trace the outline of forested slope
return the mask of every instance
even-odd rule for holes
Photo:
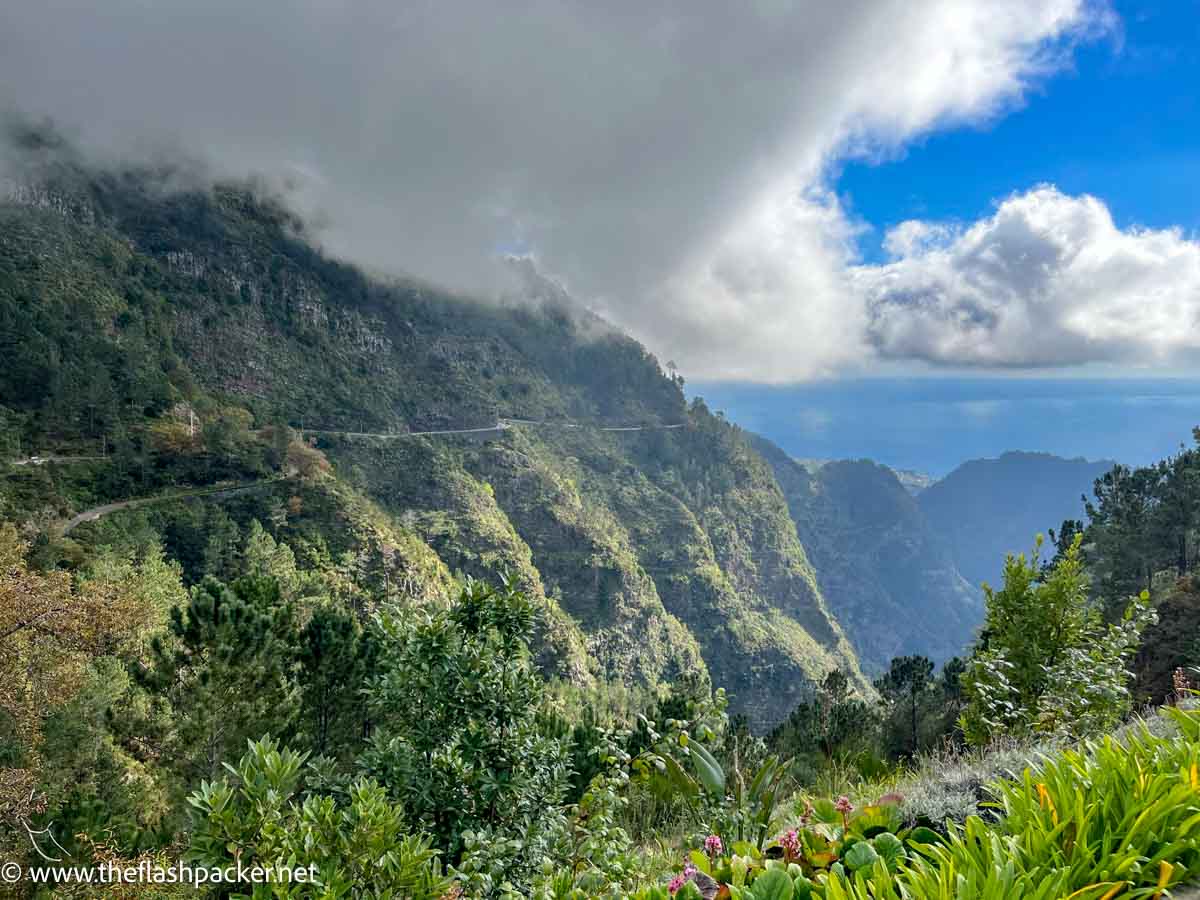
[[[0,217],[0,445],[11,459],[37,452],[106,456],[99,463],[11,468],[0,489],[0,514],[40,534],[42,559],[70,567],[100,542],[132,546],[157,539],[183,560],[189,581],[217,573],[253,527],[294,546],[297,555],[376,572],[389,587],[459,572],[490,577],[511,571],[548,613],[547,659],[566,678],[658,685],[684,673],[707,675],[730,690],[733,708],[762,722],[784,712],[810,681],[838,665],[859,679],[856,656],[827,607],[774,475],[737,429],[693,403],[640,345],[560,300],[486,305],[413,283],[385,283],[323,256],[284,208],[245,185],[181,190],[176,172],[94,172],[73,163],[62,146],[35,135],[25,141],[31,165],[6,187]],[[272,490],[236,504],[186,503],[120,513],[56,539],[53,524],[90,505],[192,485],[282,477]],[[502,416],[528,420],[481,441],[454,437],[349,437],[312,431],[391,433],[491,426]],[[600,431],[604,424],[682,425],[631,432]]]

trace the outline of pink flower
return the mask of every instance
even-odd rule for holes
[[[835,809],[844,815],[846,815],[853,811],[854,807],[847,796],[843,795],[838,798],[835,804]]]
[[[704,845],[705,852],[711,857],[715,857],[723,852],[723,843],[721,838],[716,835],[710,835],[705,838]]]
[[[799,856],[799,851],[800,843],[797,830],[791,829],[781,836],[778,840],[779,845],[785,851],[785,856],[789,859]]]
[[[687,883],[697,871],[696,867],[689,861],[686,864],[682,872],[671,880],[668,884],[668,891],[673,896]]]

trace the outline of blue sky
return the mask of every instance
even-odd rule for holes
[[[890,162],[848,161],[835,185],[854,213],[874,229],[860,238],[862,252],[869,261],[881,258],[881,232],[907,218],[970,221],[987,214],[998,199],[1049,182],[1068,195],[1094,194],[1106,203],[1119,226],[1180,227],[1194,237],[1200,228],[1200,0],[1130,0],[1113,4],[1121,22],[1114,34],[1076,47],[1073,64],[1034,88],[1017,108],[984,125],[942,131],[916,141]]]

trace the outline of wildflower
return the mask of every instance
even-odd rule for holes
[[[1038,782],[1036,787],[1039,798],[1039,805],[1043,808],[1049,808],[1052,818],[1053,825],[1057,826],[1059,821],[1057,810],[1048,790],[1044,783]]]
[[[848,797],[842,794],[837,800],[834,805],[836,810],[841,813],[842,818],[843,830],[848,829],[849,815],[854,808]]]
[[[668,891],[673,896],[687,883],[697,871],[696,867],[689,861],[686,864],[682,872],[671,880],[668,884]]]
[[[785,854],[785,859],[791,860],[799,856],[799,849],[800,843],[797,830],[791,829],[779,837],[778,842]]]
[[[715,857],[723,852],[723,843],[721,838],[716,835],[709,835],[704,842],[704,848],[707,855],[711,858]]]

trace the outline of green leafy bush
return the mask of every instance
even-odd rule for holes
[[[470,579],[450,610],[400,609],[383,614],[378,621],[380,636],[378,675],[368,684],[370,709],[377,726],[371,745],[358,760],[364,772],[378,779],[458,867],[459,876],[472,894],[487,896],[527,886],[539,872],[566,830],[565,799],[570,779],[564,745],[541,730],[537,714],[543,698],[543,685],[527,646],[535,624],[534,607],[511,579],[496,590]]]
[[[251,744],[237,766],[226,766],[234,780],[205,781],[188,799],[195,817],[189,855],[194,862],[209,867],[226,867],[239,861],[245,866],[315,867],[318,874],[314,883],[252,885],[251,898],[388,900],[400,896],[417,900],[433,900],[444,895],[451,882],[443,875],[428,837],[409,832],[402,808],[389,800],[383,787],[368,778],[353,783],[346,797],[303,793],[305,755],[281,749],[269,738]]]
[[[946,838],[927,828],[897,829],[898,813],[890,803],[851,812],[845,803],[816,802],[797,828],[785,834],[760,858],[751,845],[734,846],[731,857],[712,858],[694,852],[687,868],[672,884],[676,896],[697,896],[708,879],[726,887],[730,898],[817,898],[821,900],[1006,900],[1018,897],[1039,900],[1104,900],[1161,897],[1164,891],[1200,874],[1200,710],[1170,709],[1179,733],[1163,735],[1144,725],[1058,753],[1014,779],[1004,779],[992,786],[1000,819],[994,825],[970,815],[963,825],[951,824]]]
[[[980,643],[963,679],[967,705],[961,721],[967,741],[980,746],[1000,735],[1024,734],[1035,728],[1065,730],[1075,735],[1092,734],[1114,726],[1131,710],[1127,665],[1137,647],[1143,629],[1156,620],[1146,594],[1133,601],[1119,624],[1104,626],[1099,609],[1088,602],[1088,581],[1081,554],[1082,533],[1077,535],[1048,571],[1039,564],[1040,534],[1031,557],[1009,556],[1005,564],[1003,589],[995,591],[985,585],[987,615]]]

